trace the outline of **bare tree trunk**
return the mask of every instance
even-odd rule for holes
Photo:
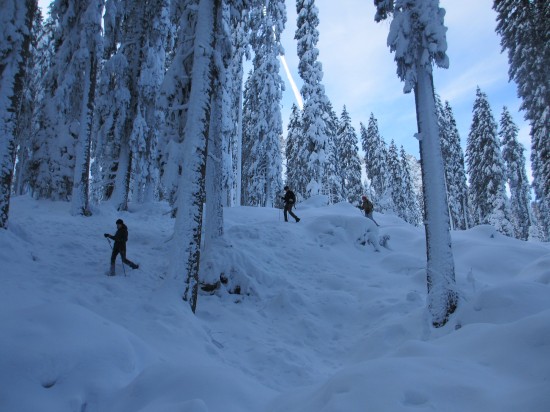
[[[421,166],[423,180],[424,212],[424,218],[426,238],[427,267],[428,307],[432,317],[432,322],[435,327],[443,326],[456,308],[458,303],[458,297],[455,286],[454,260],[452,251],[447,200],[445,189],[444,169],[436,114],[432,74],[422,64],[417,64],[417,81],[414,89],[417,115],[418,135],[420,144]]]

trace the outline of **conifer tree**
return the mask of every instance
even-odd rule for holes
[[[212,72],[213,52],[216,48],[214,34],[219,32],[218,25],[222,24],[219,18],[219,9],[221,5],[219,0],[200,0],[197,9],[193,55],[191,87],[187,112],[188,120],[185,124],[182,157],[183,169],[178,188],[177,213],[174,231],[177,248],[172,266],[173,278],[182,279],[184,284],[182,298],[189,303],[193,314],[196,310],[198,294],[204,207],[206,185],[206,167],[207,163],[211,100],[215,93],[216,74]]]
[[[497,133],[497,125],[495,121],[486,95],[478,86],[474,103],[472,123],[468,137],[466,153],[470,183],[470,194],[472,203],[474,224],[491,224],[500,232],[509,236],[514,236],[513,228],[509,220],[509,214],[505,189],[505,171]]]
[[[515,232],[516,239],[528,240],[529,236],[529,229],[531,224],[530,209],[530,189],[525,164],[524,147],[517,141],[518,129],[514,122],[508,109],[504,107],[501,116],[499,134],[502,146],[502,156],[504,161],[506,172],[506,176],[510,191],[510,207],[512,215],[511,217]]]
[[[413,225],[418,225],[421,221],[421,212],[418,203],[418,197],[415,190],[414,183],[411,170],[409,156],[401,145],[400,156],[402,175],[402,182],[404,198],[403,197],[404,220]]]
[[[547,0],[494,0],[493,7],[497,13],[497,32],[501,37],[501,43],[503,50],[508,50],[509,70],[510,79],[515,81],[518,87],[518,94],[522,99],[521,109],[525,110],[525,116],[531,126],[531,157],[536,208],[540,214],[539,223],[542,229],[542,236],[545,241],[550,240],[550,139],[548,138],[550,129],[550,70],[550,32],[548,24],[550,20],[550,6]]]
[[[436,99],[438,113],[441,141],[441,147],[445,170],[446,189],[452,228],[462,230],[466,229],[470,226],[470,222],[468,198],[468,192],[464,156],[460,142],[460,138],[455,119],[449,102],[445,102],[445,108],[441,103],[438,95]]]
[[[241,9],[236,9],[237,5],[230,9],[231,40],[233,51],[228,71],[228,82],[224,86],[224,99],[229,102],[223,117],[223,143],[224,169],[222,190],[226,193],[222,195],[225,206],[231,206],[240,205],[241,197],[241,178],[242,126],[242,105],[243,61],[248,45],[247,28],[248,14],[241,4]]]
[[[317,59],[319,52],[316,47],[319,37],[317,27],[319,23],[317,7],[314,0],[297,0],[296,4],[297,16],[297,27],[295,35],[299,60],[299,74],[304,83],[302,87],[301,92],[304,103],[302,118],[302,124],[305,141],[304,154],[306,161],[306,168],[304,174],[308,181],[305,197],[320,194],[325,190],[322,186],[326,180],[324,174],[326,169],[328,132],[326,122],[330,112],[324,88],[321,82],[323,75],[321,63]]]
[[[53,197],[52,182],[52,176],[50,172],[51,159],[50,148],[54,146],[54,140],[45,138],[49,135],[45,132],[53,127],[52,116],[48,109],[52,100],[53,91],[51,69],[54,64],[56,48],[55,38],[56,22],[50,15],[44,22],[41,28],[37,48],[37,61],[33,71],[36,75],[38,87],[36,107],[33,121],[36,129],[29,147],[28,182],[30,191],[35,198]]]
[[[370,181],[371,186],[375,194],[373,198],[375,204],[375,208],[386,209],[393,209],[391,201],[388,164],[387,157],[387,149],[386,144],[379,132],[377,120],[371,112],[369,120],[367,130],[362,123],[360,126],[361,140],[362,147],[365,154],[364,158],[367,177]]]
[[[257,205],[252,198],[253,194],[252,188],[252,174],[256,167],[257,159],[255,157],[258,151],[253,148],[257,142],[254,132],[255,116],[255,112],[258,102],[258,86],[256,83],[256,78],[252,76],[252,71],[250,71],[244,85],[243,98],[242,140],[242,164],[241,185],[242,189],[241,194],[241,204],[248,206]]]
[[[156,162],[159,157],[158,148],[160,126],[163,117],[157,106],[157,102],[165,70],[165,48],[169,30],[168,9],[168,0],[141,1],[123,1],[109,0],[116,2],[107,6],[106,21],[105,63],[101,77],[98,117],[99,152],[100,168],[105,172],[107,179],[101,183],[107,187],[105,198],[111,197],[119,210],[127,210],[129,200],[131,195],[139,202],[152,200],[159,185],[158,166]]]
[[[437,327],[444,326],[458,305],[458,295],[455,289],[454,261],[449,230],[450,223],[445,188],[444,171],[436,113],[432,72],[432,64],[442,67],[448,67],[448,59],[446,52],[445,28],[443,22],[444,10],[440,9],[438,0],[397,1],[393,0],[373,0],[378,10],[374,19],[378,22],[393,14],[388,41],[391,51],[395,51],[398,77],[404,82],[404,92],[407,93],[414,89],[416,106],[423,181],[425,229],[426,234],[428,305],[432,318],[432,324]]]
[[[345,105],[340,118],[340,126],[338,135],[335,143],[337,156],[337,160],[335,164],[338,168],[341,184],[343,188],[343,199],[352,204],[358,202],[361,197],[362,192],[361,175],[361,165],[358,153],[358,140],[356,132],[351,123],[351,119]]]
[[[23,96],[23,81],[25,76],[26,62],[28,58],[31,40],[31,31],[38,3],[34,0],[16,0],[3,2],[0,20],[0,71],[0,229],[7,229],[8,223],[12,183],[16,150],[15,144],[18,125],[18,112]]]
[[[279,65],[278,56],[283,53],[279,38],[286,22],[286,17],[284,1],[273,1],[261,2],[252,9],[251,21],[253,30],[250,42],[254,53],[253,65],[254,69],[251,75],[250,84],[253,88],[249,90],[255,95],[254,101],[255,105],[248,109],[251,117],[247,132],[253,141],[249,155],[255,161],[246,163],[248,182],[248,204],[262,206],[274,206],[277,195],[282,189],[281,173],[282,169],[282,163],[280,139],[282,135],[281,102],[284,83],[279,74]]]
[[[330,101],[327,101],[326,112],[324,116],[326,123],[327,139],[325,149],[327,160],[324,165],[323,180],[322,184],[323,190],[328,196],[328,200],[329,204],[337,203],[345,200],[345,189],[340,178],[341,172],[341,168],[338,162],[339,157],[338,140],[338,136],[341,125],[340,119],[334,110]]]
[[[306,191],[307,182],[306,182],[302,171],[305,170],[305,164],[304,160],[300,155],[300,149],[303,142],[303,136],[301,122],[301,112],[295,103],[292,106],[290,119],[287,128],[287,135],[285,148],[286,166],[286,183],[295,193],[298,198],[303,197]]]
[[[403,171],[401,167],[401,163],[395,142],[393,139],[390,143],[387,158],[390,180],[389,178],[390,193],[395,214],[405,220],[406,220],[406,210],[403,180]]]
[[[187,0],[171,4],[171,12],[170,16],[173,27],[177,27],[177,31],[174,35],[175,39],[169,58],[170,64],[167,69],[162,82],[159,97],[159,105],[164,114],[164,123],[160,133],[160,166],[161,180],[163,191],[162,196],[168,200],[175,210],[178,184],[183,170],[183,142],[185,135],[185,129],[188,119],[188,113],[186,109],[190,99],[194,52],[194,47],[198,0]]]
[[[38,139],[43,142],[40,155],[45,161],[37,177],[35,196],[58,200],[72,200],[71,211],[76,214],[88,214],[88,194],[92,116],[94,111],[95,85],[102,45],[101,32],[101,20],[104,4],[104,0],[81,0],[72,2],[53,2],[50,11],[55,31],[52,36],[53,50],[49,67],[44,80],[44,98],[41,103],[39,116],[40,128]]]
[[[16,114],[17,118],[16,123],[15,144],[17,152],[16,157],[16,166],[12,188],[13,193],[20,195],[29,191],[33,177],[33,170],[35,166],[32,161],[33,152],[39,143],[36,137],[38,131],[37,116],[39,101],[42,91],[42,59],[47,58],[47,51],[42,44],[44,34],[42,14],[40,8],[36,8],[31,31],[29,51],[24,70],[23,87],[19,109]]]
[[[101,25],[104,6],[104,0],[85,1],[79,5],[75,5],[75,10],[82,6],[83,12],[80,24],[75,28],[79,36],[80,49],[78,53],[79,58],[73,63],[76,67],[72,68],[76,80],[72,85],[68,84],[67,88],[80,89],[79,94],[82,100],[80,110],[78,114],[78,131],[76,136],[75,163],[71,202],[71,214],[76,215],[90,215],[89,201],[90,191],[90,174],[93,118],[95,106],[97,78],[101,57],[103,53],[103,40],[101,36]],[[75,33],[69,33],[70,37]],[[74,17],[69,14],[68,18]]]

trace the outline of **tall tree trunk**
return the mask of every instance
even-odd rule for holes
[[[37,4],[36,0],[27,0],[23,1],[14,0],[8,2],[10,7],[3,7],[2,13],[14,13],[9,17],[12,24],[24,21],[24,26],[10,28],[16,32],[11,34],[11,44],[8,44],[8,51],[0,61],[0,228],[7,229],[11,196],[11,189],[14,171],[16,150],[15,135],[18,113],[23,91],[24,72],[28,56],[31,39],[31,31]],[[2,20],[7,19],[3,16]]]
[[[425,233],[426,234],[427,268],[428,308],[432,317],[433,326],[439,327],[445,325],[449,317],[456,309],[458,302],[458,297],[455,286],[454,260],[452,251],[450,231],[450,223],[445,186],[444,171],[436,112],[432,74],[421,64],[417,63],[417,81],[414,89],[415,97],[423,183]]]
[[[243,113],[243,98],[242,93],[239,93],[238,106],[237,129],[237,135],[235,139],[236,145],[234,150],[236,153],[234,157],[235,159],[235,183],[234,206],[241,206],[242,192],[242,141],[243,129],[242,125]],[[242,74],[243,74],[241,69],[241,82],[242,80]]]
[[[86,68],[85,79],[85,84],[83,92],[84,101],[82,107],[82,112],[80,120],[80,130],[75,150],[76,159],[75,164],[74,182],[72,191],[71,214],[78,215],[90,216],[91,214],[89,207],[89,181],[91,154],[91,142],[96,85],[97,81],[97,61],[95,53],[91,53],[89,63]]]
[[[112,197],[118,211],[128,211],[128,197],[130,182],[131,167],[132,161],[131,156],[132,156],[128,141],[124,139],[121,143],[119,155],[116,172],[116,176],[114,186]]]
[[[223,214],[221,188],[222,176],[222,151],[221,147],[222,139],[222,128],[221,130],[223,110],[221,85],[222,83],[222,73],[223,67],[216,67],[212,80],[213,85],[209,133],[207,146],[208,150],[206,168],[206,213],[205,238],[206,248],[217,239],[223,235]]]
[[[218,6],[219,0],[200,0],[197,17],[192,76],[192,82],[188,106],[187,121],[185,128],[183,146],[183,171],[178,190],[178,206],[175,227],[175,238],[177,253],[173,267],[176,277],[183,276],[185,286],[182,297],[190,306],[194,314],[196,309],[198,293],[201,250],[203,208],[205,185],[207,146],[210,116],[210,103],[212,95],[210,76],[210,68],[214,28],[214,7]]]

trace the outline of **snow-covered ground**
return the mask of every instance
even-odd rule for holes
[[[227,244],[205,267],[204,277],[214,278],[218,267],[229,268],[247,294],[229,294],[224,286],[215,295],[200,294],[196,316],[174,291],[174,281],[168,278],[173,224],[166,205],[133,206],[129,213],[119,213],[106,203],[89,218],[70,216],[69,205],[20,197],[12,200],[9,231],[0,231],[0,412],[296,412],[439,411],[550,412],[550,245],[508,239],[487,226],[453,234],[457,284],[463,301],[448,326],[437,330],[430,328],[425,308],[426,295],[424,229],[412,227],[396,217],[375,213],[379,230],[348,203],[324,207],[322,197],[297,205],[301,223],[285,223],[278,209],[239,207],[225,210]],[[115,219],[123,218],[129,229],[128,258],[140,263],[140,270],[122,269],[119,258],[116,277],[106,277],[111,249],[102,233],[115,233]],[[377,244],[382,237],[390,237],[385,247]]]

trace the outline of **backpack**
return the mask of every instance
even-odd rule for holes
[[[291,204],[295,204],[296,200],[296,198],[294,192],[290,191],[288,193],[288,203]]]
[[[368,199],[365,199],[366,205],[365,209],[366,213],[370,213],[372,212],[374,207],[372,202]]]

